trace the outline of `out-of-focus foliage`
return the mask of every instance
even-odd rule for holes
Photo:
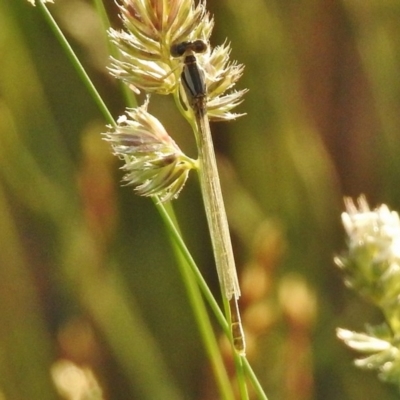
[[[271,400],[395,399],[395,388],[383,385],[371,374],[357,370],[352,364],[353,355],[334,337],[337,325],[361,332],[365,322],[381,322],[380,314],[344,287],[338,270],[333,266],[332,255],[342,247],[340,216],[342,196],[365,193],[371,204],[383,202],[399,210],[400,96],[400,0],[333,1],[209,0],[208,5],[216,20],[212,44],[232,42],[232,57],[247,66],[238,89],[250,88],[245,101],[238,111],[249,114],[236,122],[212,124],[243,290],[241,305],[249,343],[248,356]],[[151,202],[133,195],[132,189],[117,185],[122,176],[107,144],[99,137],[106,124],[38,11],[25,0],[0,0],[0,392],[7,399],[56,399],[64,379],[56,374],[63,359],[74,363],[73,372],[95,398],[130,399],[215,399],[212,379],[162,223]],[[57,0],[49,8],[71,42],[114,116],[121,115],[124,105],[117,83],[106,73],[107,59],[105,36],[90,0]],[[190,179],[175,206],[188,246],[217,294],[217,280],[196,179]],[[184,151],[195,155],[194,141],[188,128],[165,98],[152,98],[152,109]],[[114,2],[105,1],[114,28],[119,28]]]

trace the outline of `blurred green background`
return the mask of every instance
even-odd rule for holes
[[[336,326],[361,331],[366,323],[378,323],[383,317],[344,285],[332,259],[345,245],[340,220],[343,196],[365,194],[373,207],[382,201],[395,209],[400,209],[400,50],[400,0],[297,0],[208,0],[208,9],[216,17],[212,45],[221,44],[227,37],[232,45],[232,58],[247,66],[237,89],[250,88],[240,111],[248,114],[235,122],[212,125],[243,294],[241,305],[249,344],[248,356],[270,400],[397,399],[397,389],[380,383],[374,372],[359,371],[351,364],[355,355],[334,337]],[[40,13],[24,0],[0,0],[0,400],[59,399],[53,381],[62,389],[64,379],[71,392],[81,377],[92,399],[99,399],[91,372],[103,390],[103,399],[217,399],[214,383],[163,224],[151,200],[136,197],[131,188],[120,187],[120,164],[100,135],[106,123]],[[57,0],[49,7],[114,116],[122,114],[125,106],[119,85],[107,74],[107,47],[98,16],[89,0]],[[193,174],[174,206],[187,244],[218,299],[219,292],[197,180]],[[174,110],[170,99],[153,97],[150,109],[165,125],[182,149],[195,156],[194,141],[189,128]],[[114,1],[105,0],[113,26],[119,25]],[[73,363],[68,376],[66,360]]]

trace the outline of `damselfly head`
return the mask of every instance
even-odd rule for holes
[[[172,57],[180,57],[184,55],[186,53],[190,51],[196,53],[203,53],[207,50],[208,46],[206,42],[202,40],[198,39],[199,40],[191,41],[187,41],[175,44],[172,45],[170,51]]]

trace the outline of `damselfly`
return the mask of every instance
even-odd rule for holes
[[[171,47],[171,56],[176,57],[183,57],[183,69],[181,75],[181,82],[185,91],[188,102],[194,113],[198,130],[196,137],[199,152],[200,178],[208,223],[210,229],[218,276],[224,295],[229,303],[231,318],[231,326],[233,345],[240,354],[245,355],[245,342],[238,304],[238,299],[240,295],[240,291],[233,253],[222,195],[207,112],[207,90],[204,73],[197,61],[195,53],[204,53],[207,49],[207,45],[202,39],[190,42],[182,42]]]

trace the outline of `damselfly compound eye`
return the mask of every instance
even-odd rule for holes
[[[193,41],[190,49],[194,52],[197,53],[203,53],[207,50],[208,46],[207,43],[202,40],[197,40]]]
[[[171,46],[170,52],[172,57],[176,57],[175,58],[183,56],[186,51],[187,51],[189,47],[192,42],[184,42],[176,44],[175,44]]]
[[[198,39],[200,40],[191,41],[187,41],[179,43],[172,45],[170,50],[171,56],[176,58],[182,56],[187,52],[191,51],[195,53],[202,53],[206,51],[208,47],[207,43],[205,41]]]

